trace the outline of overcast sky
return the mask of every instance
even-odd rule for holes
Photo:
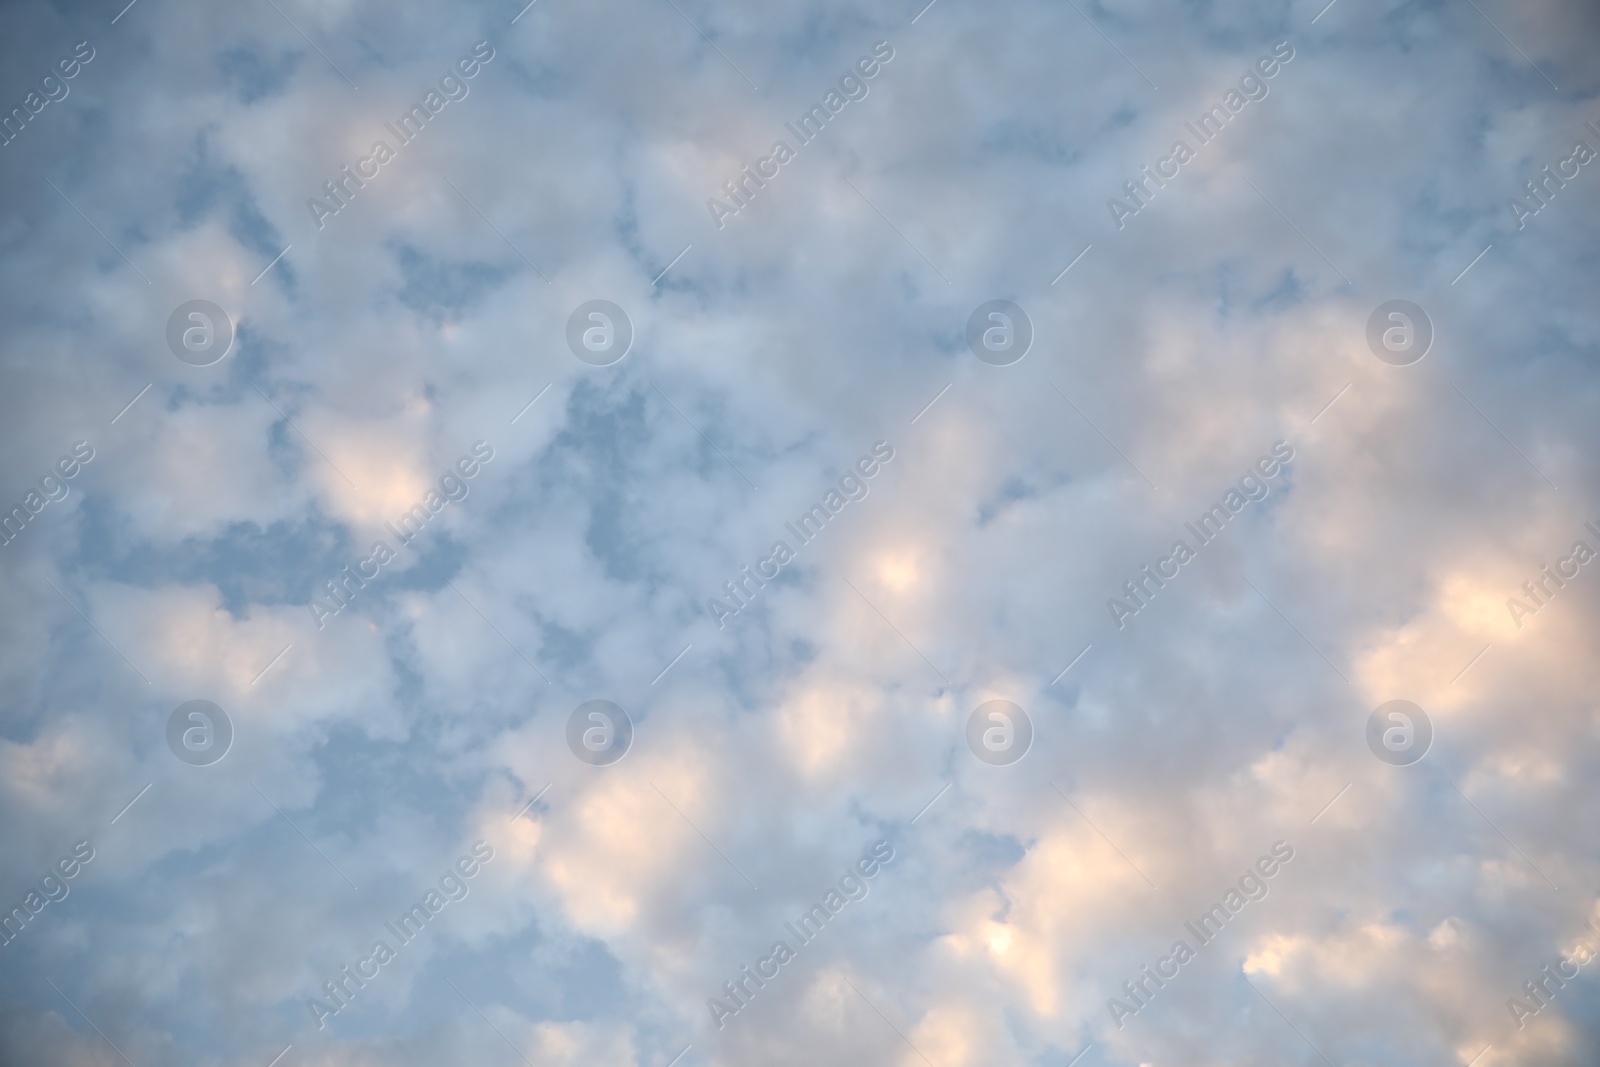
[[[1593,1065],[1600,1055],[1600,443],[1600,321],[1600,9],[1582,0],[1072,0],[1048,3],[465,2],[97,0],[9,5],[0,51],[0,314],[6,324],[0,411],[0,1063],[15,1065],[773,1067]]]

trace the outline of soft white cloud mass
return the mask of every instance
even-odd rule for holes
[[[0,411],[0,1065],[791,1067],[1593,1065],[1600,1057],[1600,315],[1600,9],[1582,0],[1292,0],[861,4],[646,0],[634,4],[119,0],[11,4],[0,46],[0,313],[7,324]],[[225,356],[172,346],[190,300],[216,304],[235,329]],[[614,701],[628,721],[574,715],[589,700]],[[1011,701],[1028,719],[976,717],[986,701]],[[628,321],[573,314],[597,299]]]

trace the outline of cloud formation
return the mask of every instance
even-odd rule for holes
[[[1594,969],[1597,785],[1594,554],[1600,552],[1594,263],[1600,85],[1594,5],[1283,0],[924,6],[705,4],[169,4],[122,0],[103,10],[30,1],[10,11],[0,100],[17,104],[0,147],[0,302],[8,327],[0,500],[13,502],[0,553],[0,898],[23,909],[0,948],[0,1061],[22,1063],[771,1065],[1590,1064],[1600,1052]],[[168,717],[189,700],[214,701],[233,726],[225,758],[197,766],[168,749]],[[593,699],[627,712],[625,758],[584,760],[569,745],[568,716]],[[1021,759],[978,758],[968,718],[988,701],[1027,715]],[[169,347],[169,319],[196,300],[216,305],[233,328]],[[421,906],[427,930],[378,960],[373,937]],[[619,310],[581,353],[568,342],[576,309]]]

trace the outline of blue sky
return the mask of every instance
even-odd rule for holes
[[[1574,545],[1600,551],[1593,284],[1600,184],[1600,14],[1589,4],[1293,2],[790,5],[675,0],[619,5],[123,2],[9,7],[0,103],[28,117],[0,152],[0,305],[6,315],[0,505],[24,509],[0,560],[0,904],[22,909],[0,951],[0,1063],[284,1067],[414,1063],[700,1065],[1592,1064],[1600,1045],[1593,967],[1529,993],[1597,924],[1595,568]],[[880,841],[895,858],[731,1018],[708,1005]],[[1280,841],[1295,857],[1134,1015],[1110,1003]],[[1110,604],[1274,448],[1293,451],[1269,486],[1128,616]],[[493,858],[333,1015],[324,983],[358,961],[480,841]],[[1392,699],[1422,708],[1434,735],[1423,759],[1395,767],[1368,746],[1368,719]],[[574,709],[595,699],[620,706],[633,728],[625,758],[596,765],[570,746]],[[1033,342],[1020,361],[977,358],[967,320],[994,299],[1022,308]],[[192,300],[216,305],[236,335],[209,366],[169,348],[169,321]],[[1027,713],[1032,747],[1011,763],[980,756],[968,719],[996,699]],[[1433,338],[1421,359],[1378,358],[1367,324],[1393,300],[1420,307]],[[222,708],[234,734],[222,759],[185,763],[175,709],[197,699]],[[806,545],[786,530],[877,447],[894,453]],[[706,201],[783,139],[796,153],[720,227]],[[623,309],[633,340],[614,363],[571,348],[597,299]],[[787,131],[865,57],[892,54],[808,144]],[[474,452],[492,454],[408,545],[388,530]],[[782,540],[795,556],[730,617],[709,606]],[[402,147],[388,128],[454,71],[467,86]],[[330,218],[308,206],[383,141],[396,150]],[[391,553],[332,617],[308,606],[382,542]],[[1161,184],[1144,177],[1183,139],[1195,153]],[[1232,112],[1225,97],[1255,70],[1267,93]],[[1229,121],[1203,146],[1188,128],[1215,104]]]

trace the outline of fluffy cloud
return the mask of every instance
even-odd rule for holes
[[[1559,1064],[1595,1058],[1591,969],[1508,1009],[1578,944],[1595,912],[1595,573],[1547,578],[1600,521],[1594,446],[1593,165],[1550,185],[1523,223],[1507,204],[1583,142],[1600,150],[1594,11],[1574,1],[1529,8],[1275,0],[1176,9],[1143,1],[1010,8],[705,5],[467,7],[286,2],[238,11],[138,3],[118,13],[18,7],[0,51],[27,78],[87,39],[96,58],[35,115],[21,81],[5,92],[31,118],[3,152],[0,290],[8,331],[0,500],[17,504],[74,441],[91,441],[96,459],[2,549],[0,907],[23,908],[0,952],[0,1058],[43,1063],[283,1063],[914,1064],[1256,1062]],[[323,1029],[306,1005],[479,839],[497,858]],[[716,227],[704,204],[880,40],[895,58],[735,216]],[[1119,629],[1106,604],[1280,440],[1295,459]],[[707,1007],[879,839],[896,858],[722,1028]],[[1295,860],[1120,1028],[1107,1005],[1279,840]],[[1122,227],[1106,206],[1278,41],[1295,58]],[[481,41],[494,58],[320,228],[307,205]],[[963,335],[972,308],[1001,296],[1024,307],[1035,331],[1027,358],[1003,368],[973,359]],[[194,298],[222,305],[238,330],[227,358],[195,368],[166,351],[167,317]],[[1021,703],[1035,732],[1023,761],[994,767],[967,751],[967,716],[991,698]],[[196,768],[167,751],[167,716],[192,698],[221,704],[235,728],[225,759]],[[1367,716],[1391,698],[1420,704],[1435,732],[1425,760],[1395,768],[1367,749]],[[1435,331],[1426,359],[1397,368],[1368,350],[1367,316],[1395,297],[1421,304]],[[567,350],[568,315],[593,298],[622,305],[634,330],[626,359],[596,368]],[[568,751],[568,715],[596,697],[628,710],[633,750],[598,767]],[[388,529],[480,440],[495,457],[406,544]],[[882,440],[895,457],[804,545],[791,524]],[[781,538],[795,556],[723,624],[706,608]],[[32,911],[27,895],[78,840],[97,850],[65,898]],[[395,554],[373,577],[345,580],[381,539]]]

